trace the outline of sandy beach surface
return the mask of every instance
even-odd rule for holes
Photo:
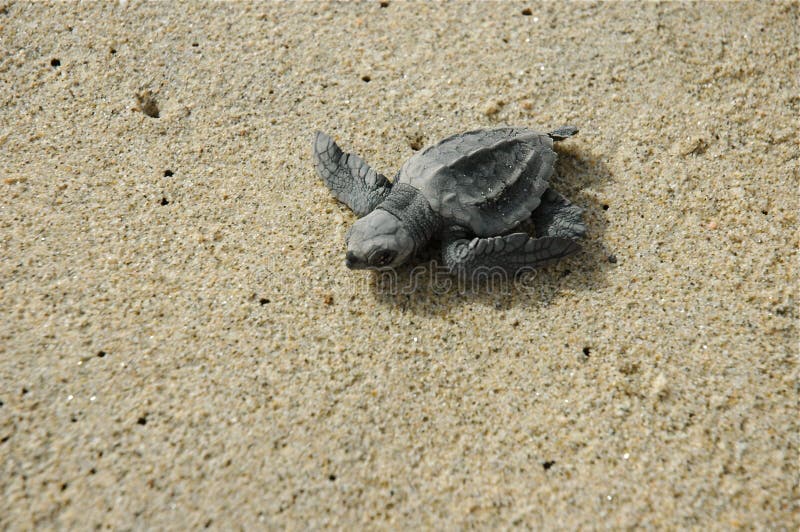
[[[353,3],[0,2],[0,529],[230,529],[672,528],[761,528],[795,530],[800,526],[798,475],[798,116],[800,112],[799,3],[590,3],[476,2],[416,3],[389,0]],[[462,130],[509,125],[545,130],[569,123],[581,134],[560,144],[555,187],[585,208],[589,229],[580,254],[537,272],[532,280],[474,292],[433,285],[434,274],[401,272],[396,289],[367,272],[352,272],[344,267],[344,235],[356,217],[320,183],[311,161],[311,134],[319,129],[390,177],[416,150]]]

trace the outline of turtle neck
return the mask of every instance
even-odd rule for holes
[[[441,217],[433,211],[428,201],[420,191],[412,186],[405,183],[394,184],[390,193],[386,198],[377,208],[385,211],[398,218],[403,225],[409,232],[413,241],[416,252],[424,247],[441,226]]]

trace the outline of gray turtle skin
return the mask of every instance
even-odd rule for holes
[[[313,154],[317,172],[335,197],[350,207],[359,218],[347,234],[346,266],[352,269],[388,269],[409,262],[416,253],[433,241],[441,242],[443,260],[452,273],[469,273],[481,268],[498,268],[513,275],[523,270],[538,267],[578,251],[577,239],[586,234],[581,210],[548,186],[557,157],[552,145],[577,133],[577,128],[566,126],[546,134],[524,128],[504,128],[472,131],[451,136],[415,154],[405,163],[392,181],[371,169],[359,156],[344,153],[328,135],[317,131],[313,143]],[[530,217],[534,222],[536,236],[511,231]]]

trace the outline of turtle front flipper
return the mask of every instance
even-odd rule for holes
[[[559,237],[549,237],[533,238],[525,233],[515,233],[510,235],[485,238],[460,238],[456,237],[445,240],[442,251],[444,262],[452,274],[465,274],[473,276],[483,270],[487,272],[498,268],[512,276],[526,270],[536,268],[567,256],[579,250],[580,246],[571,239]]]
[[[374,171],[359,157],[353,154],[344,153],[334,141],[327,135],[321,132],[317,132],[314,139],[313,146],[315,165],[318,174],[336,198],[351,208],[359,218],[369,213],[384,200],[391,190],[392,184],[385,176]]]
[[[538,237],[550,236],[576,239],[584,236],[586,232],[586,227],[582,219],[583,209],[576,205],[572,204],[560,194],[551,188],[547,190],[541,199],[541,204],[532,212],[532,219],[535,225],[535,230]]]

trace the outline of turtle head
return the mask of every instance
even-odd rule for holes
[[[407,261],[414,252],[414,242],[409,232],[397,217],[382,209],[375,209],[368,215],[356,221],[346,236],[347,245],[346,266],[351,269],[387,269],[399,266]]]

